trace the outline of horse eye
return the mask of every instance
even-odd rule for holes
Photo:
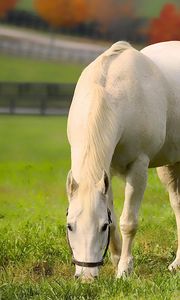
[[[105,223],[102,227],[102,231],[106,231],[107,227],[108,227],[108,223]]]
[[[69,231],[73,231],[72,226],[69,224],[67,224],[67,227]]]

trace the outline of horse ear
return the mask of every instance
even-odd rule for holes
[[[72,197],[74,193],[77,189],[78,188],[78,184],[73,177],[72,172],[71,170],[70,170],[67,176],[66,187],[67,193],[69,197],[69,198],[73,198]]]
[[[103,173],[101,180],[98,182],[97,187],[100,192],[104,195],[106,195],[109,187],[109,179],[107,174],[104,170]]]

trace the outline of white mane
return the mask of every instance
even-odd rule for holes
[[[131,47],[130,43],[124,42],[117,42],[109,49],[102,54],[95,62],[96,77],[95,82],[91,87],[90,95],[91,101],[90,107],[88,115],[85,137],[84,138],[85,142],[84,153],[82,160],[82,164],[81,177],[85,177],[94,182],[98,182],[102,176],[103,169],[108,173],[116,141],[117,123],[116,108],[110,100],[110,95],[108,95],[103,86],[104,84],[104,78],[108,71],[109,64],[111,61],[113,55],[119,55],[127,49]]]
[[[119,41],[115,43],[112,46],[102,54],[102,56],[107,56],[118,55],[126,50],[130,48],[132,48],[132,46],[130,45],[131,44],[125,41]]]

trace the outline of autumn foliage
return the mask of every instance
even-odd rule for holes
[[[121,1],[113,0],[93,0],[89,1],[89,6],[90,16],[92,20],[94,20],[101,25],[101,30],[107,30],[107,27],[111,26],[112,23],[116,22],[116,21],[126,17],[130,17],[130,18],[134,16],[134,5],[132,0]]]
[[[72,26],[87,20],[88,15],[87,4],[86,0],[68,0],[70,1],[64,0],[34,0],[34,6],[39,15],[52,26],[57,27],[63,26],[64,27]]]
[[[180,40],[180,9],[177,9],[175,5],[173,4],[166,4],[163,8],[160,14],[159,18],[157,18],[153,19],[150,25],[149,32],[149,39],[150,43],[154,43],[163,41],[174,40]]]
[[[50,24],[55,27],[66,27],[76,25],[82,23],[89,22],[93,22],[100,25],[102,31],[106,29],[111,23],[120,18],[125,16],[131,17],[133,14],[133,0],[124,0],[122,1],[112,0],[54,0],[34,0],[34,6],[39,15]]]
[[[4,16],[7,12],[15,7],[18,1],[19,0],[0,0],[0,17]]]

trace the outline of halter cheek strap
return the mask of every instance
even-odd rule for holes
[[[105,248],[104,253],[101,260],[97,262],[84,262],[76,260],[73,256],[72,261],[72,263],[79,266],[83,267],[87,267],[91,268],[96,267],[103,265],[104,259],[106,255],[109,245],[110,239],[110,226],[109,226],[108,227],[108,234],[107,243]],[[109,225],[113,222],[112,221],[111,216],[111,212],[109,208],[107,209],[108,217],[108,221]],[[73,254],[72,247],[71,247],[68,234],[68,230],[67,232],[67,238],[68,244],[71,250],[72,256]],[[65,215],[68,215],[68,211],[67,209],[67,214]]]

